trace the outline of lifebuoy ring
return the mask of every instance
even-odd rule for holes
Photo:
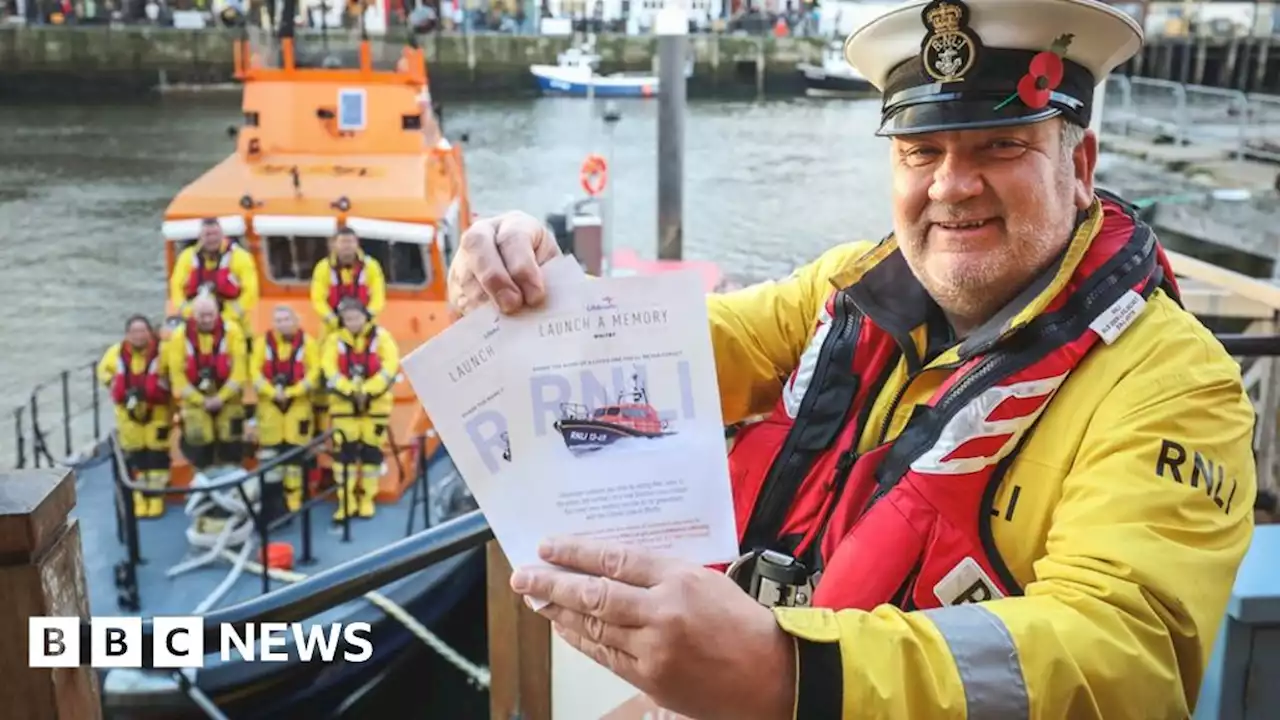
[[[607,164],[604,158],[597,154],[590,154],[584,161],[580,173],[581,184],[587,194],[594,197],[600,194],[607,185]]]

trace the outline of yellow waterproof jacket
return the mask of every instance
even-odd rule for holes
[[[242,332],[251,332],[248,318],[259,302],[260,288],[256,263],[251,253],[242,247],[229,241],[231,255],[228,268],[239,284],[241,290],[238,299],[223,305],[223,316],[229,320],[240,324]],[[206,269],[211,270],[216,266],[200,256],[198,244],[193,244],[182,251],[176,260],[170,280],[170,302],[177,315],[185,319],[190,316],[190,299],[186,295],[186,284],[198,261],[203,261]]]
[[[168,358],[170,384],[174,397],[182,404],[193,407],[199,407],[207,397],[192,384],[187,375],[188,362],[187,336],[185,326],[175,328],[167,343],[166,354]],[[224,321],[226,349],[230,359],[230,373],[228,379],[214,393],[226,405],[240,403],[249,376],[247,352],[244,336],[236,323]],[[213,352],[214,335],[210,333],[198,333],[199,353],[206,354]]]
[[[372,323],[367,323],[357,337],[344,327],[328,335],[322,353],[322,368],[331,393],[330,411],[333,416],[349,415],[355,410],[350,400],[357,392],[363,392],[370,401],[367,412],[371,415],[388,415],[395,401],[391,392],[399,371],[400,356],[397,344],[389,331]],[[378,371],[362,379],[353,378],[342,370],[344,362],[359,362],[361,356],[369,350],[370,344],[380,366]]]
[[[831,693],[843,708],[843,717],[907,719],[994,717],[1142,719],[1190,717],[1239,565],[1251,539],[1256,478],[1251,445],[1255,418],[1236,362],[1197,320],[1158,289],[1137,321],[1112,345],[1100,344],[1074,371],[1014,459],[994,499],[990,523],[994,544],[1023,590],[1022,596],[910,613],[885,604],[871,611],[787,608],[774,611],[780,626],[796,638],[800,652],[797,704],[801,693]],[[821,308],[834,286],[844,287],[887,253],[871,242],[838,246],[788,278],[709,298],[710,322],[726,424],[770,411],[811,337]],[[897,437],[917,404],[926,402],[951,371],[938,368],[956,359],[953,346],[918,373],[890,420],[888,438]],[[1014,324],[1025,325],[1064,286],[1096,229],[1097,202],[1053,281],[1015,317]],[[860,441],[860,453],[873,447],[893,398],[908,378],[902,361],[878,396]],[[1223,484],[1214,494],[1189,483],[1196,460]],[[812,643],[831,648],[825,668],[803,659],[824,653]],[[924,326],[912,333],[923,358]],[[1016,491],[1016,512],[1008,511]]]
[[[311,280],[310,294],[312,305],[327,331],[333,331],[339,324],[334,305],[331,305],[329,296],[335,260],[331,255],[320,260],[314,268]],[[364,279],[369,294],[368,311],[375,317],[385,308],[386,296],[386,285],[384,272],[379,262],[371,256],[359,251],[359,261],[364,265]],[[341,267],[338,271],[341,285],[348,285],[353,282],[351,267]]]
[[[283,393],[279,392],[273,378],[266,376],[267,347],[269,343],[275,343],[275,359],[278,364],[292,359],[289,356],[292,351],[292,338],[287,339],[279,337],[276,331],[272,330],[264,336],[262,340],[253,344],[253,352],[249,362],[249,369],[258,398],[263,401],[272,401],[284,399],[293,400],[300,398],[307,399],[310,392],[318,387],[321,369],[319,345],[312,336],[304,334],[302,346],[304,373],[304,379],[283,389]]]

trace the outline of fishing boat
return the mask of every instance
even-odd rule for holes
[[[583,404],[563,403],[560,407],[560,416],[553,425],[560,432],[568,449],[576,453],[595,451],[626,438],[657,438],[672,434],[666,421],[660,418],[658,413],[648,400],[646,391],[640,382],[638,375],[632,375],[633,387],[631,391],[619,393],[616,403],[590,408]]]
[[[178,254],[197,239],[203,218],[216,218],[225,235],[250,252],[257,264],[261,300],[248,317],[254,339],[270,330],[275,307],[290,306],[313,338],[323,330],[309,299],[310,273],[340,225],[355,230],[365,253],[382,263],[388,300],[376,323],[393,335],[402,357],[446,327],[446,268],[471,215],[462,148],[446,139],[432,110],[424,55],[411,36],[396,57],[374,57],[366,34],[356,49],[294,31],[295,0],[286,0],[276,32],[245,31],[235,46],[236,73],[243,85],[243,117],[234,152],[178,192],[165,211],[160,232],[167,273],[172,274]],[[279,590],[294,581],[363,555],[477,508],[406,381],[396,377],[375,518],[329,521],[336,497],[331,459],[341,439],[327,430],[296,454],[305,462],[304,506],[270,525],[261,520],[260,483],[272,460],[194,470],[179,448],[180,426],[171,433],[171,473],[165,514],[140,520],[135,514],[130,476],[110,425],[110,405],[93,388],[94,439],[85,450],[65,458],[53,456],[32,404],[30,456],[75,468],[90,610],[92,615],[199,615]],[[372,654],[362,662],[304,662],[305,644],[288,638],[285,662],[261,662],[207,648],[204,667],[188,673],[129,669],[100,671],[104,709],[113,717],[335,717],[415,642],[441,648],[433,629],[472,592],[483,592],[483,555],[472,550],[310,619],[310,624],[368,622]],[[479,686],[487,686],[488,672],[447,647],[439,652]],[[63,408],[82,403],[68,398],[65,372]],[[211,542],[204,523],[220,528]],[[255,400],[249,388],[244,401],[252,409]]]
[[[590,41],[585,44],[573,47],[559,54],[555,65],[535,64],[529,67],[540,91],[545,95],[555,96],[616,98],[621,97],[645,98],[656,97],[659,86],[659,78],[655,73],[635,72],[619,72],[603,75],[597,73],[601,58]],[[692,71],[691,64],[686,70],[687,75]]]
[[[803,77],[806,89],[806,95],[810,97],[856,97],[869,95],[877,92],[870,82],[851,66],[844,57],[843,44],[837,40],[824,46],[821,64],[802,62],[797,64],[797,70]]]

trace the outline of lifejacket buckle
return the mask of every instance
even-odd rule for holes
[[[816,580],[802,563],[789,555],[771,550],[748,552],[729,567],[727,574],[746,590],[747,594],[765,607],[808,607],[812,600]],[[750,581],[744,584],[740,576],[750,568]]]

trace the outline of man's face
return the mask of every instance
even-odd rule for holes
[[[205,225],[201,227],[200,236],[200,246],[202,251],[211,253],[217,251],[221,246],[223,239],[223,234],[220,227],[213,225]]]
[[[366,319],[364,313],[358,310],[352,309],[342,311],[341,319],[344,326],[348,331],[354,334],[358,333],[363,329]]]
[[[126,339],[131,346],[135,348],[143,348],[149,343],[151,336],[147,326],[144,322],[136,320],[130,324],[126,330]]]
[[[1072,153],[1063,150],[1061,119],[1054,120],[1006,128],[941,132],[900,137],[892,140],[894,228],[903,255],[919,280],[945,311],[979,322],[1009,301],[1064,247],[1074,226],[1076,210],[1087,208],[1092,200],[1092,174],[1097,147],[1091,134]]]
[[[273,319],[273,323],[277,332],[286,337],[291,337],[297,330],[298,322],[294,314],[285,310],[281,309],[274,312]]]
[[[334,252],[340,263],[345,264],[350,264],[356,259],[358,247],[359,247],[358,240],[353,235],[347,234],[340,234],[335,237],[333,241]]]
[[[198,329],[205,332],[212,331],[216,324],[218,317],[218,310],[215,304],[200,304],[193,308],[192,313]]]

